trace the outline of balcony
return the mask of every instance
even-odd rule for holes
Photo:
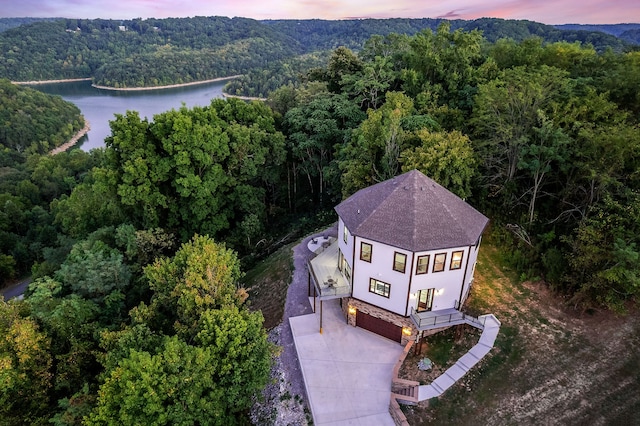
[[[338,268],[338,261],[339,255],[338,248],[339,242],[335,241],[314,258],[308,262],[308,266],[310,282],[312,281],[315,289],[315,294],[321,300],[327,300],[351,296],[351,284]]]
[[[411,318],[418,330],[422,331],[462,324],[468,324],[482,330],[484,327],[486,318],[480,319],[466,314],[455,308],[433,311],[416,312],[412,307]],[[457,301],[455,306],[458,306]]]

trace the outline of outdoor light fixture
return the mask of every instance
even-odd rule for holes
[[[355,315],[356,313],[356,309],[355,307],[350,305],[348,308],[348,311],[350,315]]]
[[[402,331],[403,334],[408,336],[411,335],[412,330],[411,329],[410,327],[404,327],[403,326]]]

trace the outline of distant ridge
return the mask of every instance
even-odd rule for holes
[[[582,31],[599,32],[612,35],[629,44],[640,45],[640,23],[623,23],[619,24],[604,24],[600,25],[586,24],[574,24],[556,25],[555,27],[564,31]]]
[[[481,31],[489,43],[506,37],[517,42],[536,36],[548,43],[561,42],[591,44],[599,53],[609,49],[619,53],[633,49],[632,45],[640,40],[640,24],[623,24],[615,31],[624,30],[620,37],[600,31],[589,31],[588,28],[603,28],[611,32],[617,26],[576,26],[565,29],[532,21],[485,18],[474,20],[415,19],[299,20],[262,20],[215,17],[115,20],[96,19],[16,18],[0,18],[0,25],[18,25],[0,33],[0,76],[13,81],[33,81],[90,78],[98,85],[119,88],[153,87],[189,83],[264,70],[277,64],[307,54],[312,56],[299,60],[301,69],[305,63],[315,67],[322,55],[342,45],[358,52],[373,35],[404,34],[410,36],[425,30],[435,31],[442,22],[448,22],[452,30]],[[260,90],[252,95],[238,87],[231,93],[262,97]]]
[[[18,18],[0,18],[0,33],[9,29],[37,22],[48,21],[54,21],[59,20],[65,18],[43,18],[23,17]]]
[[[640,23],[622,23],[618,24],[573,24],[553,25],[557,28],[563,30],[577,30],[596,31],[601,32],[619,37],[624,33],[630,30],[636,30],[640,29]]]

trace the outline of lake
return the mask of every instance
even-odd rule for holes
[[[173,109],[179,109],[183,103],[188,107],[209,105],[212,98],[221,98],[225,81],[176,88],[141,91],[118,91],[97,89],[92,87],[90,81],[34,85],[30,87],[49,94],[59,95],[64,99],[73,103],[79,108],[86,119],[90,122],[91,128],[87,135],[80,140],[80,147],[85,151],[104,146],[104,139],[111,134],[109,121],[114,119],[114,113],[123,114],[128,110],[137,110],[142,118],[146,117],[151,121],[156,114]]]

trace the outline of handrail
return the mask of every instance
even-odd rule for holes
[[[320,297],[327,296],[336,296],[351,295],[351,287],[349,282],[343,275],[342,278],[347,284],[346,286],[324,287],[320,284],[321,282],[316,275],[315,271],[311,264],[311,260],[307,260],[307,269],[311,274],[313,278],[314,286],[316,289],[317,293]]]
[[[426,318],[421,317],[412,306],[411,311],[411,317],[418,327],[420,329],[428,326],[445,325],[455,321],[459,321],[470,322],[478,325],[484,328],[486,321],[486,317],[481,319],[468,315],[463,312],[457,311],[457,312],[444,315],[437,315]]]

